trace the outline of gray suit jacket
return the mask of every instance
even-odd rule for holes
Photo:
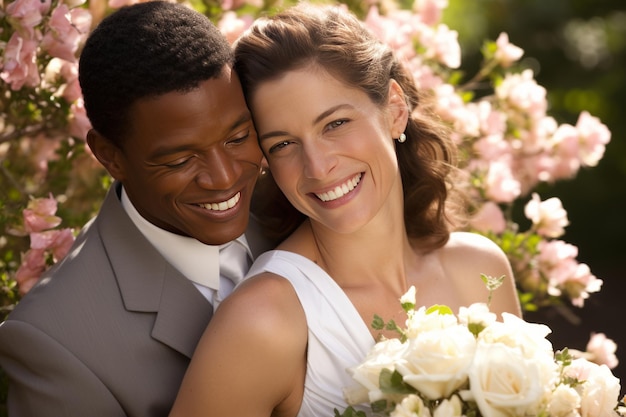
[[[164,259],[136,228],[123,209],[118,196],[120,184],[115,184],[107,195],[97,216],[83,228],[72,249],[65,259],[55,265],[19,303],[6,321],[0,325],[0,365],[10,377],[8,405],[10,417],[167,416],[193,351],[212,314],[212,306],[187,279]],[[255,256],[267,248],[260,234],[250,230],[255,226],[252,222],[246,235]]]

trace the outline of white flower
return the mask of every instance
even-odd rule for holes
[[[474,361],[469,371],[470,391],[480,410],[483,417],[506,417],[514,415],[525,415],[539,411],[546,392],[542,376],[543,372],[541,368],[543,364],[523,355],[521,350],[501,343],[489,343],[479,342],[477,348]]]
[[[411,286],[407,292],[400,298],[400,302],[403,306],[405,304],[410,304],[415,305],[416,301],[416,290],[415,286]]]
[[[473,325],[485,328],[497,321],[497,314],[490,312],[490,311],[486,303],[475,303],[467,307],[461,307],[459,310],[458,317],[459,323],[463,324],[467,326]]]
[[[424,307],[423,307],[413,312],[409,312],[407,321],[406,336],[410,339],[417,337],[420,333],[424,332],[452,327],[458,325],[457,317],[453,314],[439,314],[431,313]],[[430,308],[435,308],[436,306]]]
[[[417,337],[408,341],[408,347],[404,352],[402,359],[396,366],[396,370],[402,375],[405,382],[415,388],[426,397],[432,400],[446,398],[467,381],[467,373],[472,361],[476,347],[476,340],[466,326],[458,325],[419,333]]]
[[[384,369],[395,370],[395,364],[401,360],[401,352],[407,347],[397,339],[387,339],[377,343],[372,349],[364,361],[365,362],[347,371],[352,374],[353,379],[365,388],[370,402],[376,401],[386,396],[380,391],[379,382],[379,378],[380,372]],[[344,395],[349,404],[357,404],[361,400],[359,392],[353,389],[344,390]]]
[[[548,405],[548,410],[551,417],[580,417],[580,413],[577,411],[580,409],[581,399],[577,391],[572,386],[559,384],[553,392]]]
[[[551,342],[545,338],[551,331],[549,327],[542,324],[529,323],[518,317],[507,313],[502,314],[503,322],[494,322],[480,333],[479,340],[489,344],[502,343],[510,347],[521,349],[526,358],[534,358],[539,355],[544,356],[547,360],[552,361],[553,353]]]
[[[462,403],[459,397],[454,395],[449,399],[444,400],[438,405],[433,414],[433,417],[463,417],[462,410]]]
[[[618,399],[621,389],[619,381],[606,365],[599,365],[582,358],[577,359],[568,349],[555,353],[547,337],[551,331],[548,326],[528,322],[512,314],[502,313],[500,322],[485,303],[477,303],[459,309],[458,315],[453,314],[449,307],[441,305],[411,309],[414,294],[409,291],[403,298],[403,307],[408,314],[407,328],[401,330],[403,340],[385,340],[376,344],[364,362],[352,370],[354,379],[359,382],[365,395],[347,401],[352,405],[377,402],[374,415],[394,417],[465,417],[470,414],[485,417],[618,417]]]
[[[583,417],[610,417],[616,415],[614,409],[621,390],[619,379],[614,376],[606,365],[599,365],[591,362],[583,358],[573,360],[570,366],[565,371],[567,376],[575,378],[579,381],[585,381],[577,387],[581,397],[580,415]]]
[[[410,394],[401,401],[390,414],[390,417],[431,417],[430,411],[425,407],[423,401],[418,395]]]

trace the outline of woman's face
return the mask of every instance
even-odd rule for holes
[[[315,66],[287,72],[278,79],[262,83],[256,91],[250,103],[261,147],[268,161],[271,172],[278,185],[294,207],[312,219],[337,232],[346,233],[357,230],[376,216],[397,215],[397,207],[402,207],[402,188],[392,137],[397,137],[404,129],[407,120],[397,115],[400,105],[388,105],[382,108],[374,104],[364,92],[348,86]],[[389,101],[397,104],[398,86],[393,82]]]

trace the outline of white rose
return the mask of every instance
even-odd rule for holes
[[[545,375],[556,375],[556,366],[549,369],[543,368],[551,365],[534,358],[527,358],[520,349],[508,346],[502,343],[484,343],[478,342],[473,364],[469,372],[470,389],[471,395],[476,402],[483,417],[506,417],[516,415],[531,415],[539,410],[551,387],[545,381],[550,379]]]
[[[581,400],[580,396],[574,388],[568,385],[559,384],[553,392],[548,405],[548,410],[551,417],[580,417],[578,410],[580,408]]]
[[[395,370],[395,363],[399,361],[402,356],[402,351],[407,347],[397,339],[388,339],[377,343],[372,348],[363,362],[357,366],[348,370],[356,382],[365,387],[370,402],[376,401],[384,397],[379,386],[379,378],[380,372],[384,369]],[[363,394],[360,390],[353,388],[344,389],[344,397],[349,404],[357,404],[363,402]]]
[[[450,314],[440,314],[437,312],[428,312],[427,308],[423,306],[409,315],[406,324],[406,334],[409,339],[416,338],[420,333],[435,330],[439,330],[458,325],[458,321],[456,316],[450,312]]]
[[[577,379],[583,383],[577,387],[581,397],[580,415],[583,417],[611,417],[616,416],[614,409],[617,404],[621,389],[619,379],[615,377],[606,365],[598,365],[582,358],[573,360],[571,365],[566,368],[565,373],[566,375]]]
[[[462,410],[462,402],[458,396],[454,395],[449,399],[443,400],[437,407],[434,411],[433,417],[463,417]]]
[[[491,324],[479,334],[478,339],[490,344],[497,343],[501,343],[513,348],[517,348],[521,350],[526,358],[531,358],[540,355],[544,356],[552,362],[554,353],[550,341],[545,337],[552,332],[548,326],[541,324],[529,323],[514,315],[506,313],[502,313],[503,322],[495,322]]]
[[[403,359],[396,364],[396,370],[402,375],[405,382],[415,388],[427,398],[434,400],[448,397],[466,381],[468,369],[471,364],[476,346],[476,340],[466,327],[461,325],[419,333],[415,339],[409,339],[407,348],[403,353]]]
[[[395,409],[390,413],[389,417],[431,417],[430,411],[425,407],[423,402],[421,398],[414,394],[410,394],[403,399],[400,403],[396,405]]]
[[[491,312],[486,304],[482,303],[475,303],[467,307],[460,307],[458,317],[460,323],[469,326],[470,324],[479,325],[485,328],[497,321],[497,317],[496,314]]]

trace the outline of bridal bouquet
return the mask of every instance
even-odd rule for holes
[[[385,339],[374,345],[364,362],[350,370],[356,385],[345,389],[344,393],[348,404],[366,406],[375,415],[397,417],[603,417],[623,415],[618,410],[620,383],[607,366],[593,363],[583,358],[575,358],[566,349],[555,352],[546,337],[551,331],[546,325],[527,322],[512,314],[503,313],[501,322],[489,309],[487,304],[477,303],[460,309],[456,316],[448,306],[437,305],[415,309],[415,287],[411,288],[400,300],[408,316],[405,329],[392,322],[384,323],[379,317],[375,317],[375,327],[385,326],[400,331],[400,339]],[[335,409],[335,417],[352,417],[369,415],[350,406],[342,415]]]

